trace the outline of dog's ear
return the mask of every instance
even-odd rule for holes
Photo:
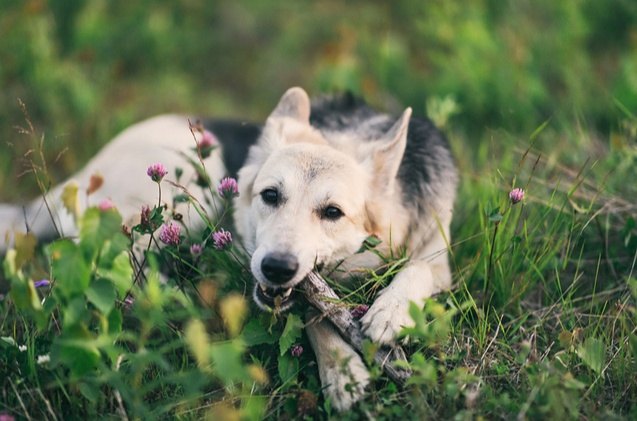
[[[412,112],[412,108],[407,108],[395,123],[385,134],[382,138],[374,142],[374,149],[372,153],[374,176],[378,182],[374,185],[387,185],[389,190],[393,189],[395,179],[403,157],[407,140],[408,126]]]
[[[270,118],[275,117],[286,117],[291,118],[300,122],[309,124],[310,108],[311,110],[310,101],[307,93],[301,87],[294,87],[287,90],[281,98],[278,104],[270,115]]]

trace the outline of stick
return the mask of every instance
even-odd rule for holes
[[[312,271],[302,283],[301,288],[304,295],[308,302],[318,310],[321,314],[329,319],[339,332],[345,341],[349,343],[359,354],[363,354],[363,344],[364,336],[361,331],[359,322],[353,318],[349,311],[338,304],[339,297],[317,272]],[[393,363],[398,360],[407,361],[404,350],[399,345],[391,346],[386,345],[379,348],[375,354],[374,359],[391,379],[399,385],[404,385],[407,379],[411,376],[412,372],[404,368],[396,367]]]

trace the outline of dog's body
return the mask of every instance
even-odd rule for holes
[[[214,181],[225,173],[238,174],[240,196],[235,200],[235,226],[251,259],[251,269],[256,281],[254,298],[259,307],[286,310],[294,301],[293,289],[311,270],[318,269],[340,278],[357,269],[375,269],[380,262],[374,252],[357,253],[366,239],[373,235],[382,240],[377,249],[384,253],[406,251],[409,261],[377,298],[361,321],[365,333],[374,341],[384,343],[393,341],[401,327],[410,324],[408,309],[410,300],[420,304],[435,292],[449,288],[451,280],[447,254],[450,222],[458,177],[446,141],[428,120],[411,118],[410,108],[396,121],[387,115],[378,113],[350,95],[320,99],[311,104],[305,91],[293,87],[283,97],[263,126],[212,121],[204,123],[216,135],[222,146],[203,163]],[[94,201],[109,197],[128,221],[138,214],[141,206],[156,202],[156,193],[143,174],[149,163],[162,162],[172,171],[176,167],[184,168],[183,183],[196,177],[177,152],[186,152],[195,145],[186,118],[164,116],[141,123],[125,131],[106,147],[75,177],[81,188],[85,188],[92,173],[104,174],[105,184]],[[360,357],[325,320],[308,325],[307,333],[316,354],[321,380],[336,409],[346,409],[361,396],[370,376]],[[0,206],[1,224],[10,221],[6,228],[25,227],[24,214],[30,228],[39,236],[51,237],[55,235],[42,200],[38,199],[24,210],[10,205]],[[70,217],[57,216],[64,234],[73,234],[74,228]],[[199,217],[184,204],[185,222],[195,226]],[[51,193],[52,208],[59,209],[60,187]]]

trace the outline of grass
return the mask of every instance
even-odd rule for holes
[[[413,309],[417,327],[409,330],[411,363],[415,373],[406,389],[397,387],[372,365],[373,384],[366,399],[341,419],[505,418],[532,419],[633,418],[637,415],[637,267],[637,205],[634,200],[637,152],[631,132],[637,121],[627,114],[622,130],[614,134],[615,146],[609,150],[577,121],[561,128],[555,121],[542,124],[526,140],[497,130],[487,134],[486,141],[472,146],[464,135],[450,135],[462,178],[452,229],[451,257],[456,287],[428,301],[423,309]],[[118,265],[117,256],[126,251],[127,242],[110,230],[95,229],[79,242],[78,251],[66,242],[47,247],[43,255],[61,255],[52,268],[46,259],[33,259],[16,269],[5,263],[5,279],[11,283],[11,293],[0,302],[0,386],[0,412],[27,419],[106,417],[126,418],[231,419],[329,418],[338,416],[322,398],[316,366],[298,313],[277,318],[248,306],[251,282],[240,248],[224,252],[208,249],[199,257],[189,256],[187,243],[149,254],[150,275],[144,283],[126,284],[130,271]],[[368,303],[396,270],[388,270],[384,276],[371,274],[362,287],[351,291],[335,285],[349,306]],[[90,269],[84,290],[62,282],[60,275],[74,276],[84,262]],[[83,218],[95,218],[99,227],[117,226],[117,214],[87,211]],[[33,289],[32,280],[52,276],[58,279],[52,288]],[[507,194],[514,186],[525,189],[524,201],[512,205]],[[158,270],[162,263],[174,268],[167,284],[159,283]],[[292,357],[290,349],[299,344],[306,352]],[[50,362],[37,363],[40,355],[50,355]],[[401,260],[387,262],[398,270]]]

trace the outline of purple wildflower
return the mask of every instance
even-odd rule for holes
[[[160,241],[168,245],[179,245],[181,241],[180,235],[181,229],[180,225],[172,221],[161,226],[159,236]]]
[[[159,183],[168,172],[164,165],[160,163],[156,163],[151,165],[150,165],[147,170],[147,175],[155,182]]]
[[[353,318],[358,319],[359,319],[364,316],[367,312],[369,308],[369,306],[365,304],[360,304],[351,310],[351,314]]]
[[[197,144],[197,149],[202,158],[208,158],[215,147],[218,143],[217,139],[214,134],[209,131],[204,129],[199,140]]]
[[[15,419],[12,415],[2,412],[4,413],[0,413],[0,421],[15,421]]]
[[[104,212],[115,208],[115,206],[113,202],[110,199],[106,198],[99,202],[98,207],[99,210]]]
[[[128,295],[123,301],[123,303],[125,307],[130,309],[133,306],[134,302],[134,298],[130,295]]]
[[[303,354],[304,350],[301,344],[296,344],[292,346],[291,351],[290,351],[292,356],[297,358],[301,356]]]
[[[47,279],[43,279],[35,282],[34,283],[35,288],[39,288],[46,287],[50,285],[50,281]]]
[[[219,184],[217,189],[219,194],[222,198],[228,199],[239,196],[237,181],[233,178],[227,177],[221,180]]]
[[[221,250],[229,248],[232,242],[232,237],[231,233],[223,229],[221,229],[212,234],[213,244],[216,249]]]
[[[190,254],[195,258],[201,255],[203,250],[203,246],[201,244],[197,243],[190,245]]]
[[[211,147],[215,146],[218,142],[216,137],[213,133],[209,131],[204,129],[200,141],[199,139],[199,144],[200,148]]]
[[[509,194],[509,198],[512,204],[516,204],[523,200],[525,195],[525,193],[523,189],[519,188],[514,188]]]

